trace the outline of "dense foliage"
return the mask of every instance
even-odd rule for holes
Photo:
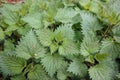
[[[21,2],[5,2],[4,0],[0,3],[3,3],[0,8],[0,72],[3,80],[119,80],[120,78],[120,20],[120,0],[25,0]]]

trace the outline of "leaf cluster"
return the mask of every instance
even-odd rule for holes
[[[119,3],[120,5],[120,0],[43,0],[24,0],[24,3],[18,3],[14,4],[4,3],[0,8],[0,72],[2,75],[3,80],[8,80],[6,79],[15,80],[115,80],[120,79],[119,67],[120,67],[119,63],[120,57],[120,8]]]

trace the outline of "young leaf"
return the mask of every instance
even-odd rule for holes
[[[96,53],[95,58],[98,62],[102,62],[102,61],[107,59],[108,58],[108,54],[97,54]]]
[[[20,40],[19,44],[16,49],[16,56],[24,58],[24,59],[35,58],[37,59],[43,56],[46,51],[45,50],[39,43],[34,32],[35,31],[30,30],[32,31],[29,31],[27,35],[24,36],[26,37],[24,37]]]
[[[50,50],[51,54],[58,50],[58,45],[55,43],[54,43],[50,45]]]
[[[40,10],[40,6],[39,8],[40,5],[37,4],[39,4],[38,0],[37,0],[33,2],[32,3],[30,6],[29,11],[30,15],[32,13],[33,14],[39,11]]]
[[[95,63],[94,56],[90,55],[84,60],[93,64]]]
[[[53,32],[47,29],[37,30],[36,29],[37,36],[38,34],[38,38],[40,41],[42,45],[43,43],[43,46],[47,46],[50,47],[51,53],[53,53],[58,50],[59,52],[59,54],[64,55],[75,54],[79,52],[77,47],[74,42],[74,32],[71,27],[70,24],[66,24],[68,25],[62,25],[60,26]]]
[[[70,54],[71,55],[79,53],[79,51],[75,43],[74,44],[74,39],[75,35],[74,32],[71,27],[70,24],[66,24],[68,25],[64,25],[58,26],[60,27],[56,29],[55,34],[56,34],[55,38],[58,43],[62,41],[62,42],[61,46],[60,44],[58,50],[60,55],[64,55],[65,56]]]
[[[100,6],[99,2],[95,1],[91,1],[90,3],[89,10],[95,13],[98,13],[101,7]]]
[[[92,0],[79,0],[79,4],[85,8],[86,9],[88,9],[90,5],[91,1]]]
[[[45,27],[49,27],[48,26],[55,23],[55,21],[54,17],[56,16],[57,10],[58,7],[61,2],[59,0],[55,1],[51,1],[53,0],[49,1],[50,2],[46,1],[47,2],[48,2],[46,6],[46,10],[44,12],[45,18],[44,19],[44,23]],[[40,4],[43,4],[43,0],[42,3]],[[50,7],[49,8],[49,6],[50,6]]]
[[[59,33],[61,33],[61,37],[62,35],[64,39],[65,38],[69,39],[73,41],[75,36],[75,34],[72,28],[71,24],[64,24],[66,25],[61,25],[55,30],[55,34],[59,34],[57,35],[60,36]]]

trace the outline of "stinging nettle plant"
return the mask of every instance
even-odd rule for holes
[[[120,61],[120,8],[119,3],[120,5],[120,0],[62,0],[34,0],[36,1],[30,0],[24,0],[24,3],[9,4],[11,3],[3,3],[0,9],[0,72],[3,80],[120,80],[119,66],[120,67],[119,59]]]

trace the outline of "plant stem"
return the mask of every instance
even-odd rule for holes
[[[108,26],[104,33],[103,34],[103,35],[99,41],[100,44],[103,39],[103,38],[107,37],[106,36],[109,32],[109,30],[110,32],[113,26]]]

